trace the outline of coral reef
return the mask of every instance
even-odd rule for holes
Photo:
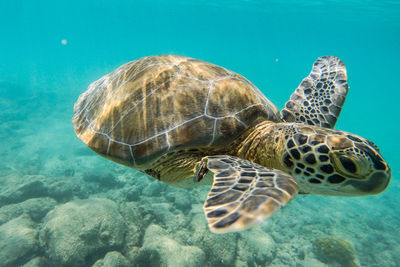
[[[181,244],[169,237],[166,231],[158,225],[152,224],[146,230],[142,247],[138,250],[133,262],[137,266],[168,266],[197,267],[204,266],[205,254],[199,247],[191,246],[186,246]]]
[[[314,241],[314,252],[318,259],[328,264],[337,263],[344,267],[356,267],[360,265],[358,265],[354,249],[350,243],[345,240],[331,237],[324,238],[319,238]]]
[[[29,215],[32,220],[38,222],[47,214],[47,212],[51,210],[56,206],[57,202],[53,199],[46,197],[41,198],[33,198],[16,204],[12,204],[4,206],[0,208],[0,225],[4,223],[25,213]]]
[[[120,253],[117,251],[110,251],[112,252],[108,252],[103,259],[98,259],[100,260],[96,261],[93,267],[127,267],[131,266],[130,262]]]
[[[261,266],[266,265],[272,262],[276,255],[276,244],[272,237],[265,232],[259,228],[255,228],[248,231],[242,232],[241,231],[240,236],[238,239],[238,258],[236,264],[237,266],[240,263],[245,263],[249,265],[255,264]]]
[[[0,226],[0,266],[16,266],[22,264],[28,260],[29,260],[31,256],[35,254],[38,250],[37,230],[35,229],[34,224],[31,220],[28,215],[23,214],[21,216],[11,220],[8,222]]]
[[[89,262],[93,262],[110,250],[120,249],[124,241],[124,237],[126,230],[125,223],[118,210],[117,204],[110,200],[106,199],[89,199],[69,202],[60,206],[48,213],[44,220],[44,224],[40,234],[41,245],[45,248],[46,255],[53,261],[63,266],[85,266]]]

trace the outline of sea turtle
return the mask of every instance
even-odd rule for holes
[[[333,129],[345,100],[348,89],[346,69],[342,61],[334,56],[319,57],[313,65],[311,73],[304,79],[280,112],[252,83],[242,76],[226,69],[200,60],[174,55],[145,57],[125,64],[92,84],[79,98],[74,107],[73,122],[77,136],[93,150],[104,157],[141,171],[165,183],[181,186],[187,186],[206,183],[213,184],[203,207],[211,232],[222,233],[243,230],[259,223],[295,197],[296,193],[348,196],[376,194],[388,187],[392,172],[374,143],[357,135]]]

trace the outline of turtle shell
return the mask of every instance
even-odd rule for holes
[[[80,96],[74,107],[73,123],[78,137],[97,153],[125,165],[136,166],[149,163],[169,151],[180,149],[220,147],[231,142],[247,129],[264,120],[279,121],[279,110],[250,82],[242,76],[226,69],[203,61],[179,56],[165,55],[146,57],[123,65],[114,71],[91,84],[86,92]]]

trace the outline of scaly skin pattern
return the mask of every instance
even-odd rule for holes
[[[259,164],[269,168],[279,169],[293,176],[297,181],[302,194],[318,194],[342,196],[356,196],[376,194],[385,190],[391,180],[391,171],[388,165],[380,154],[379,149],[371,141],[356,135],[342,131],[294,123],[277,123],[269,121],[260,123],[245,133],[230,145],[223,149],[210,150],[192,149],[192,151],[180,151],[170,156],[166,156],[156,165],[152,165],[152,170],[159,174],[160,180],[175,185],[185,187],[196,185],[192,178],[202,157],[211,155],[226,154],[242,158]],[[213,181],[209,180],[201,182],[207,184]]]
[[[376,145],[366,139],[356,135],[342,131],[294,123],[285,123],[263,122],[256,126],[250,134],[239,144],[236,156],[244,158],[270,168],[275,168],[287,172],[297,179],[301,193],[323,194],[327,195],[354,196],[376,194],[385,190],[391,180],[391,170],[381,155]]]

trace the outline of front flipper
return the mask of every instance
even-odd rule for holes
[[[317,59],[313,65],[311,73],[303,80],[299,86],[291,96],[289,101],[285,104],[285,108],[281,112],[283,120],[287,122],[297,122],[329,128],[333,128],[338,118],[345,100],[348,90],[347,77],[345,65],[339,58],[332,56],[325,56]]]
[[[211,231],[215,233],[225,233],[243,230],[253,226],[264,220],[295,197],[298,191],[298,187],[294,178],[290,175],[275,169],[270,169],[249,161],[236,157],[224,155],[204,157],[200,168],[205,168],[214,173],[214,181],[203,208]],[[204,170],[198,170],[197,173],[204,173]]]

